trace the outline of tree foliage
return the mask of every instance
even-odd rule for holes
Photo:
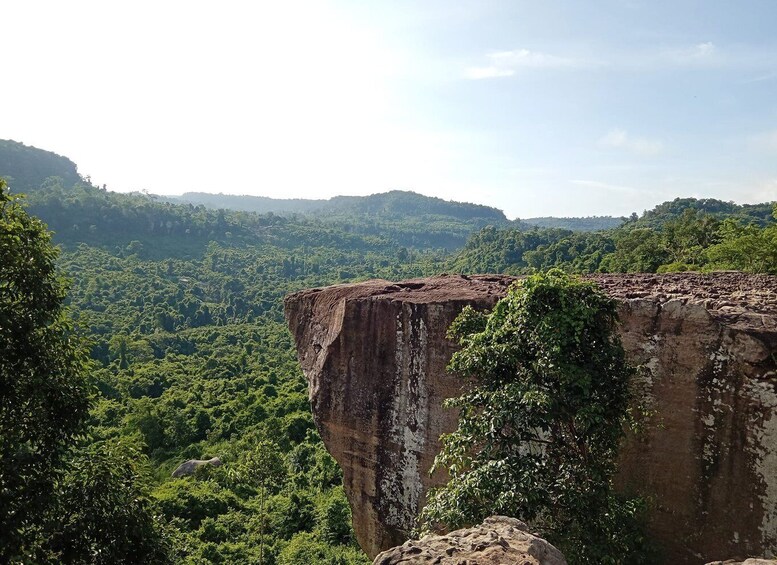
[[[55,493],[54,517],[43,537],[42,548],[38,551],[49,561],[63,564],[82,565],[86,564],[105,565],[163,564],[170,562],[169,543],[164,536],[164,527],[156,520],[149,497],[150,485],[147,460],[137,448],[125,440],[112,440],[104,442],[95,442],[76,451],[68,461],[67,470]]]
[[[65,451],[75,440],[86,418],[89,405],[89,387],[83,375],[86,358],[79,339],[74,335],[63,306],[66,288],[56,269],[57,252],[43,223],[27,214],[17,198],[9,195],[4,181],[0,178],[0,461],[0,561],[22,554],[40,524],[50,501]]]
[[[491,514],[512,515],[531,522],[562,547],[574,563],[639,563],[631,553],[634,536],[623,535],[634,504],[620,502],[613,494],[611,481],[618,447],[629,419],[631,369],[627,364],[615,330],[616,316],[615,303],[592,284],[572,279],[557,270],[544,275],[536,275],[516,284],[488,315],[466,307],[448,331],[463,347],[451,358],[450,371],[473,379],[473,385],[462,395],[447,402],[447,406],[459,409],[458,430],[443,436],[443,448],[435,462],[435,468],[445,468],[450,474],[450,483],[432,492],[422,517],[428,527],[441,524],[451,528],[477,523]]]
[[[770,205],[737,205],[710,200],[678,199],[657,207],[640,218],[636,216],[618,228],[605,231],[584,233],[557,229],[545,229],[526,231],[488,227],[473,235],[452,262],[455,270],[462,272],[493,272],[516,274],[537,272],[556,267],[570,273],[621,272],[659,273],[692,270],[697,271],[736,270],[755,273],[777,273],[777,225],[769,216]]]

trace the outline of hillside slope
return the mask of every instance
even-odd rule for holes
[[[0,140],[0,177],[5,177],[12,191],[16,193],[36,191],[48,177],[60,177],[65,185],[69,186],[81,180],[75,164],[69,159],[51,152],[10,140]]]
[[[276,199],[267,197],[246,195],[212,194],[196,192],[187,192],[173,200],[196,204],[202,204],[211,208],[222,208],[263,213],[289,214],[293,213],[306,214],[321,213],[342,215],[357,214],[410,217],[427,215],[446,216],[462,220],[470,220],[479,218],[496,222],[506,222],[507,218],[501,210],[482,205],[449,201],[434,197],[430,197],[409,191],[392,190],[384,193],[373,194],[368,196],[338,196],[328,199]]]

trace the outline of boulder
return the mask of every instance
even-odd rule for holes
[[[567,561],[559,550],[543,539],[529,533],[526,524],[516,519],[500,516],[494,516],[486,519],[482,524],[471,528],[456,530],[444,535],[428,535],[419,540],[411,540],[398,547],[393,548],[381,553],[375,558],[373,565],[420,565],[424,564],[447,565],[501,565],[505,564],[528,565],[566,565]]]
[[[205,465],[216,466],[220,466],[222,463],[218,457],[214,457],[207,460],[198,460],[194,459],[186,461],[181,464],[175,469],[171,475],[173,477],[180,477],[193,474],[199,468]]]

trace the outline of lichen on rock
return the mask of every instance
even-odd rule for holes
[[[418,540],[410,540],[399,546],[380,553],[375,559],[372,565],[421,565],[425,564],[448,565],[497,565],[508,564],[531,565],[566,565],[567,561],[559,550],[545,540],[530,533],[526,524],[516,519],[502,516],[494,516],[487,519],[481,524],[475,527],[457,530],[443,535],[428,535]]]

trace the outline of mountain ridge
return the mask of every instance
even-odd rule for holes
[[[386,214],[391,215],[406,213],[409,206],[417,206],[419,210],[430,215],[449,216],[460,219],[484,218],[500,222],[509,221],[502,210],[492,207],[479,204],[449,200],[423,195],[413,191],[399,190],[390,190],[363,196],[340,195],[325,199],[307,199],[303,198],[283,199],[250,195],[236,195],[221,193],[187,192],[177,197],[167,197],[171,201],[205,205],[207,207],[224,208],[261,213],[269,212],[290,214],[297,213],[305,214],[325,212],[338,214],[349,213],[364,213],[372,215]]]

